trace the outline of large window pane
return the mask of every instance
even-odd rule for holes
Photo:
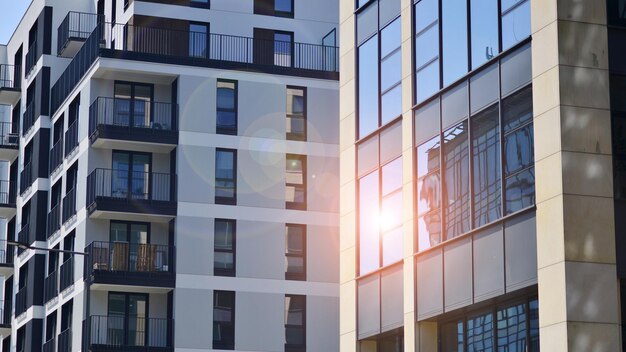
[[[234,349],[234,329],[235,323],[234,319],[235,299],[235,292],[229,291],[214,291],[213,322],[213,349]]]
[[[500,156],[499,108],[497,104],[475,116],[472,119],[472,142],[474,199],[473,203],[474,215],[474,226],[479,227],[498,219],[501,217],[501,179]]]
[[[359,79],[358,95],[359,107],[358,105],[359,121],[359,137],[362,138],[378,128],[378,112],[379,114],[378,98],[378,38],[375,36],[359,47],[358,79]]]
[[[527,0],[522,4],[515,6],[507,12],[504,10],[505,2],[503,2],[502,31],[502,42],[503,50],[507,49],[530,36],[530,0]]]
[[[506,178],[505,183],[505,188],[506,192],[505,196],[506,202],[506,214],[510,214],[535,204],[535,190],[534,186],[535,180],[534,167],[525,170],[512,176]]]
[[[444,179],[442,193],[442,199],[444,202],[444,214],[446,233],[446,239],[453,238],[470,230],[469,211],[469,150],[468,145],[467,122],[465,121],[460,124],[448,130],[444,134],[444,147],[443,151],[444,173]]]
[[[498,0],[471,0],[471,36],[472,68],[477,68],[498,54],[499,49],[498,36]]]
[[[360,44],[370,37],[373,34],[378,31],[378,4],[376,1],[370,5],[362,11],[357,15],[357,43]]]
[[[237,99],[236,92],[236,83],[233,81],[226,81],[218,80],[217,85],[217,102],[216,129],[217,133],[226,134],[237,134],[237,108],[236,103]]]
[[[440,86],[439,64],[439,60],[435,60],[429,64],[416,72],[416,99],[418,103],[426,99],[431,96],[439,90]]]
[[[379,226],[378,222],[379,214],[379,174],[377,170],[359,180],[359,250],[360,268],[359,273],[362,275],[379,268]]]
[[[467,347],[468,351],[473,351],[490,352],[494,351],[493,344],[493,317],[491,313],[478,316],[472,318],[468,318],[467,323]]]
[[[467,4],[465,1],[451,0],[442,0],[442,10],[443,70],[443,85],[444,87],[450,84],[467,73],[468,69],[467,26]]]
[[[236,179],[235,156],[235,151],[219,149],[216,152],[216,160],[215,171],[216,175],[215,182],[215,193],[216,201],[224,201],[227,199],[234,199],[236,194]]]
[[[442,325],[441,340],[442,351],[451,352],[464,352],[464,324],[462,320],[448,323]]]
[[[285,332],[286,352],[288,347],[295,346],[304,347],[306,339],[306,332],[305,328],[306,316],[306,297],[299,295],[285,295]]]
[[[214,263],[215,275],[234,275],[234,271],[235,267],[234,262],[235,225],[235,220],[230,220],[216,219],[214,226]]]
[[[306,249],[305,245],[306,241],[306,229],[305,225],[287,224],[285,228],[285,279],[294,279],[305,280],[305,267]]]
[[[440,89],[439,66],[439,9],[437,0],[422,0],[415,5],[415,82],[416,80],[415,94],[417,102],[419,103]]]
[[[383,125],[393,120],[401,115],[401,100],[402,94],[401,85],[399,84],[392,89],[388,91],[383,94],[381,99],[382,109],[381,108],[382,117],[381,115]]]
[[[530,332],[530,352],[540,352],[539,345],[539,319],[538,310],[539,308],[537,299],[530,301],[529,306]]]
[[[526,304],[521,304],[498,310],[497,315],[497,345],[498,351],[521,352],[527,351],[526,346]]]
[[[441,187],[439,167],[440,169],[440,137],[438,136],[417,147],[417,168],[418,184],[417,188],[418,216],[418,246],[419,250],[424,250],[441,242],[441,214],[439,208],[441,203],[440,198]]]
[[[306,156],[300,155],[287,155],[286,160],[286,181],[285,196],[286,206],[291,209],[304,209],[306,206]]]
[[[381,121],[383,125],[397,117],[401,114],[401,86],[400,84],[402,76],[401,69],[401,54],[400,47],[401,43],[400,24],[400,17],[381,31],[381,92],[382,98]]]

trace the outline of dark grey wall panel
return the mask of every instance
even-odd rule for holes
[[[467,117],[469,113],[468,86],[468,82],[464,82],[443,95],[442,102],[442,127],[445,129],[451,126]]]
[[[506,222],[504,231],[505,239],[505,258],[506,280],[506,290],[508,292],[537,283],[536,225],[535,213],[531,212],[512,219]]]
[[[474,248],[474,263],[473,267],[474,275],[474,302],[484,300],[504,293],[504,258],[503,237],[502,224],[488,228],[474,235],[473,250]]]
[[[501,83],[502,81],[501,94],[504,96],[528,83],[532,80],[531,55],[530,43],[521,48],[513,54],[509,55],[501,61]]]
[[[472,303],[472,247],[471,238],[468,237],[452,243],[444,247],[444,288],[445,310],[450,311]]]
[[[403,320],[404,316],[403,311],[403,270],[402,265],[396,265],[387,269],[382,272],[381,285],[381,332],[388,331],[403,326]]]
[[[480,109],[490,105],[499,99],[499,67],[497,62],[488,68],[471,78],[470,87],[470,104],[471,112],[473,113]]]
[[[441,249],[436,249],[418,257],[416,264],[417,289],[417,312],[418,320],[422,320],[443,313],[443,254]]]
[[[358,305],[358,338],[360,339],[378,334],[380,331],[380,280],[378,275],[372,275],[358,281],[357,295]]]

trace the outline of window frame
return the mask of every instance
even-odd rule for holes
[[[217,290],[213,290],[213,300],[212,329],[214,330],[216,324],[220,325],[224,324],[232,326],[233,334],[233,340],[231,341],[224,342],[214,339],[217,337],[213,333],[212,344],[212,349],[230,350],[234,350],[236,331],[235,332],[236,325],[235,316],[236,310],[236,291]],[[217,302],[216,294],[225,294],[232,295],[231,300],[233,304],[232,307],[226,307],[231,309],[231,321],[228,323],[220,322],[216,322],[215,317],[215,312],[217,305],[216,300]]]
[[[189,21],[188,26],[188,32],[189,36],[188,40],[188,50],[187,55],[191,58],[210,59],[210,38],[211,34],[210,29],[210,23],[207,22]],[[190,30],[192,26],[198,26],[206,28],[206,33],[205,51],[204,55],[197,55],[195,49],[194,52],[189,44],[192,40],[191,36],[192,33],[197,34],[203,34],[202,32],[194,31]]]
[[[291,202],[285,199],[285,208],[295,210],[307,210],[308,198],[307,167],[307,163],[308,155],[302,154],[287,154],[286,156],[285,175],[287,175],[287,165],[290,160],[298,159],[301,163],[302,167],[302,184],[289,183],[286,179],[285,182],[285,191],[289,187],[293,187],[297,190],[300,185],[303,189],[304,198],[302,202]]]
[[[233,268],[229,269],[217,268],[215,265],[215,254],[214,257],[214,276],[236,277],[236,245],[237,221],[234,219],[214,218],[214,253],[232,253],[233,261]],[[225,249],[218,249],[215,244],[215,240],[216,226],[217,222],[221,222],[228,223],[232,226],[233,231],[232,236],[231,248],[233,248],[229,250]]]
[[[302,258],[303,262],[303,273],[297,273],[287,271],[288,266],[286,266],[285,271],[285,280],[306,281],[307,273],[307,225],[303,224],[286,223],[285,226],[285,260],[290,257],[297,258]],[[296,227],[302,229],[302,254],[300,255],[292,253],[289,253],[288,246],[288,231],[289,227]]]
[[[307,308],[307,299],[306,295],[286,294],[284,298],[285,304],[285,310],[284,314],[285,318],[284,324],[285,332],[285,352],[306,352],[307,330],[306,318]],[[302,325],[287,324],[289,313],[289,311],[286,306],[286,302],[287,298],[291,299],[295,298],[302,299],[304,308],[302,314]],[[294,329],[301,329],[303,332],[303,344],[291,344],[287,343],[286,338],[287,328]]]
[[[233,197],[226,197],[218,196],[217,193],[214,196],[214,200],[215,204],[230,205],[237,205],[237,180],[238,176],[237,171],[237,149],[221,148],[216,148],[215,157],[215,164],[214,189],[217,189],[216,185],[218,180],[222,181],[226,181],[233,182]],[[232,155],[233,167],[232,174],[233,172],[233,179],[225,178],[217,178],[217,167],[218,153],[229,153]]]
[[[307,111],[308,107],[307,104],[307,87],[288,85],[287,84],[286,89],[287,97],[289,97],[288,90],[298,90],[302,91],[303,103],[303,112],[302,116],[303,124],[303,133],[286,132],[286,140],[303,141],[307,141],[308,132],[308,126]],[[301,117],[293,112],[286,111],[286,117],[288,121],[294,116]],[[288,107],[289,102],[287,102]]]
[[[217,79],[216,88],[216,134],[234,135],[238,135],[238,101],[239,103],[238,94],[238,80],[222,79]],[[219,107],[219,96],[218,92],[220,88],[218,86],[220,83],[233,84],[234,98],[233,109],[224,109]],[[234,113],[234,128],[220,127],[217,116],[219,112]]]

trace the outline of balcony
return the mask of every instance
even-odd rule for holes
[[[18,131],[13,131],[13,126],[8,122],[0,122],[0,160],[12,162],[17,158],[19,151],[19,135]]]
[[[84,251],[89,254],[87,267],[90,271],[92,288],[97,289],[108,289],[107,285],[141,286],[163,288],[173,288],[175,283],[175,276],[171,260],[174,251],[173,247],[165,245],[145,244],[122,242],[109,242],[93,241]]]
[[[46,277],[44,281],[44,303],[48,302],[57,296],[59,292],[58,287],[58,275],[56,269]]]
[[[82,77],[99,57],[214,68],[218,69],[239,70],[282,75],[335,80],[339,79],[339,51],[338,47],[292,42],[285,42],[219,34],[209,34],[163,28],[143,27],[126,24],[100,23],[89,36],[51,90],[51,109],[54,114],[74,89]]]
[[[49,169],[50,175],[54,174],[63,164],[63,140],[58,140],[53,146],[49,154]]]
[[[14,261],[14,247],[7,244],[6,240],[0,240],[0,275],[6,278],[13,275],[14,267],[13,263]]]
[[[15,181],[3,180],[0,183],[0,218],[11,219],[16,213],[17,184]]]
[[[178,143],[178,126],[177,112],[178,108],[177,104],[129,99],[99,97],[90,105],[89,130],[90,141],[94,147],[99,148],[131,150],[161,153],[169,153]]]
[[[35,41],[29,45],[28,51],[26,55],[25,64],[25,77],[28,77],[33,70],[36,64],[38,59],[37,52],[37,41]]]
[[[61,203],[56,204],[50,211],[47,216],[47,238],[49,239],[61,229]]]
[[[27,106],[23,115],[23,123],[22,136],[27,136],[30,131],[33,127],[36,120],[35,111],[35,101],[31,101]]]
[[[70,11],[58,28],[57,52],[58,56],[69,58],[74,57],[94,30],[101,19],[100,15],[95,14]]]
[[[23,243],[25,243],[31,245],[35,240],[34,235],[33,237],[31,233],[29,224],[24,224],[18,234],[18,242]],[[18,248],[18,255],[24,252],[24,249],[20,248]]]
[[[0,335],[5,337],[11,334],[11,324],[12,306],[12,302],[9,298],[9,300],[0,300]]]
[[[15,315],[16,317],[26,312],[27,308],[27,287],[25,286],[18,290],[16,294]]]
[[[43,352],[55,352],[56,350],[56,339],[53,337],[47,341],[43,344],[42,351]]]
[[[151,172],[138,172],[126,170],[96,169],[87,177],[87,198],[86,202],[88,213],[92,218],[97,218],[136,221],[157,222],[168,222],[176,216],[177,209],[176,198],[176,176],[168,174]]]
[[[21,95],[21,70],[20,66],[8,65],[4,64],[0,64],[0,104],[12,106],[16,104],[19,99]]]
[[[63,263],[60,268],[60,273],[59,292],[62,292],[69,287],[74,283],[74,257],[72,256]]]
[[[162,318],[148,318],[136,316],[90,316],[87,320],[83,322],[85,331],[90,333],[83,334],[88,340],[88,349],[91,351],[134,351],[157,352],[169,352],[173,351],[172,342],[173,320]]]
[[[71,328],[67,328],[62,332],[58,335],[58,347],[57,352],[71,352],[72,346],[72,333]]]
[[[78,118],[70,125],[65,133],[65,157],[67,157],[79,146],[78,131]]]
[[[76,214],[76,187],[69,190],[63,200],[62,222],[64,224]]]
[[[33,173],[32,170],[32,163],[28,162],[24,167],[20,174],[20,195],[23,195],[32,185],[36,178],[35,178]]]

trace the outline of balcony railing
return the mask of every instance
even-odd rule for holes
[[[0,180],[0,206],[4,206],[15,207],[16,205],[17,188],[17,184],[15,181],[7,180]]]
[[[63,161],[63,140],[60,139],[55,143],[50,151],[49,156],[49,170],[51,174],[55,171],[62,165]]]
[[[65,133],[65,158],[69,155],[75,150],[79,143],[78,136],[78,118],[70,125]]]
[[[44,281],[44,302],[46,303],[58,295],[58,275],[56,269],[46,277]]]
[[[11,325],[12,304],[12,300],[10,298],[6,300],[0,300],[0,326],[6,327]]]
[[[87,247],[86,252],[89,253],[90,267],[93,271],[109,271],[124,272],[147,273],[159,273],[171,271],[171,264],[169,259],[172,252],[172,247],[164,245],[145,244],[122,242],[108,242],[94,241]]]
[[[125,24],[102,23],[97,26],[52,88],[51,95],[51,107],[54,114],[93,63],[99,56],[156,62],[229,69],[237,69],[263,71],[268,73],[312,77],[337,80],[339,51],[338,47],[292,42],[286,42],[219,34],[210,34],[162,28],[136,26]]]
[[[63,199],[63,212],[62,210],[63,218],[62,216],[63,223],[67,222],[68,220],[76,214],[76,187],[74,187],[68,191],[66,195]]]
[[[126,350],[134,350],[142,346],[142,351],[150,351],[150,348],[172,348],[172,337],[173,323],[172,319],[150,318],[130,316],[92,316],[86,321],[86,325],[89,332],[89,346],[119,351]]]
[[[90,107],[89,133],[92,143],[100,133],[108,134],[107,132],[120,134],[125,138],[135,139],[139,138],[154,137],[149,140],[159,142],[159,140],[170,135],[175,135],[178,129],[177,110],[177,105],[170,103],[147,101],[132,99],[113,98],[105,97],[98,97]]]
[[[56,345],[56,341],[54,337],[52,337],[52,338],[45,342],[42,348],[42,352],[55,352]]]
[[[56,204],[47,215],[47,238],[49,238],[58,231],[61,227],[61,203]]]
[[[31,129],[32,129],[36,119],[35,114],[35,101],[31,101],[26,108],[24,113],[23,116],[23,127],[22,136],[26,136]]]
[[[15,316],[18,316],[23,313],[27,310],[27,288],[26,286],[22,288],[16,293],[15,314]]]
[[[70,41],[85,41],[92,33],[102,18],[102,16],[97,14],[85,13],[70,11],[58,28],[57,52],[60,56],[64,49],[68,45]]]
[[[18,234],[18,241],[21,243],[26,243],[30,245],[34,240],[32,242],[31,239],[30,227],[29,224],[24,224]],[[24,250],[24,249],[18,247],[18,254],[21,254]]]
[[[14,131],[14,127],[8,122],[0,122],[0,147],[11,148],[17,148],[19,143],[19,135],[18,131]]]
[[[13,264],[14,248],[12,245],[8,245],[6,240],[0,240],[0,265],[11,265]]]
[[[60,286],[59,291],[61,292],[63,291],[74,283],[74,257],[72,256],[63,263],[60,268]]]
[[[22,194],[28,189],[29,189],[34,181],[32,170],[32,164],[33,163],[29,162],[24,167],[20,174],[20,194]]]
[[[72,332],[71,328],[67,328],[62,332],[58,335],[58,347],[57,352],[71,352],[72,342]]]
[[[38,58],[37,53],[37,41],[34,41],[29,47],[26,56],[25,68],[26,76],[28,76],[34,67],[36,63]]]
[[[19,89],[21,85],[21,75],[20,66],[9,65],[5,64],[0,64],[0,89]]]

